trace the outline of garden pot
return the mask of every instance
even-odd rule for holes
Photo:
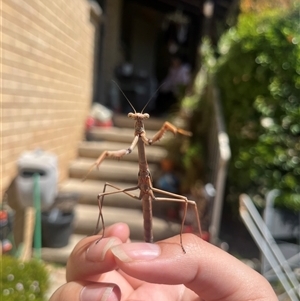
[[[57,208],[55,208],[50,211],[42,213],[42,246],[52,248],[60,248],[68,245],[70,236],[71,236],[73,229],[74,211],[64,212],[61,211]]]

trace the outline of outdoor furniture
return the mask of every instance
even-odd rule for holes
[[[288,210],[279,209],[274,207],[274,202],[276,197],[280,195],[280,190],[274,189],[267,194],[266,199],[266,206],[264,212],[263,218],[274,239],[278,245],[282,252],[285,258],[288,258],[289,266],[294,270],[298,269],[300,273],[300,256],[299,258],[300,246],[299,244],[300,240],[300,212],[296,213]],[[266,257],[262,255],[262,274],[269,280],[274,280],[277,278],[274,272],[271,268],[269,263]]]
[[[292,301],[300,301],[300,284],[296,276],[296,272],[300,270],[300,245],[284,242],[277,243],[270,230],[274,230],[271,224],[275,221],[274,215],[270,216],[268,205],[274,209],[273,204],[274,197],[269,195],[268,204],[265,214],[267,223],[265,222],[257,210],[250,197],[243,193],[240,197],[240,215],[262,253],[263,264],[262,265],[262,274],[269,280],[274,279],[274,274],[278,278],[286,292]],[[268,265],[264,262],[267,261]]]

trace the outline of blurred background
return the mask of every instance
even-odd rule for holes
[[[27,262],[32,256],[50,263],[50,279],[55,270],[52,264],[64,265],[71,250],[82,237],[93,233],[98,215],[97,193],[102,192],[105,181],[113,182],[119,189],[136,185],[138,168],[136,151],[119,161],[107,159],[98,169],[93,169],[84,182],[82,181],[92,164],[104,150],[116,150],[128,147],[132,143],[133,123],[125,116],[133,109],[149,113],[151,117],[144,125],[150,139],[166,120],[191,131],[192,137],[167,136],[156,145],[147,148],[148,160],[155,187],[185,196],[196,201],[203,231],[202,237],[236,256],[265,275],[280,293],[289,290],[275,275],[267,273],[273,244],[265,254],[261,247],[270,238],[254,232],[266,226],[285,257],[292,258],[291,271],[281,271],[286,275],[295,275],[289,281],[295,288],[299,277],[300,203],[300,24],[299,2],[291,0],[262,1],[246,0],[151,0],[58,0],[54,1],[30,0],[2,0],[1,13],[1,208],[0,213],[2,252]],[[141,203],[124,195],[106,198],[103,210],[106,224],[122,221],[129,224],[133,240],[143,240]],[[153,205],[155,241],[179,233],[183,207],[168,203]],[[189,208],[184,231],[197,233],[193,208]],[[263,223],[253,224],[253,217],[257,212]],[[281,300],[295,300],[293,295],[285,294]],[[13,298],[9,288],[4,294],[5,298]]]

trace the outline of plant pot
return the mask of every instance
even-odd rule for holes
[[[52,248],[60,248],[68,245],[70,236],[71,236],[73,229],[74,211],[67,212],[63,212],[58,209],[59,208],[55,208],[50,211],[42,213],[42,246]]]
[[[69,213],[73,211],[78,201],[79,197],[78,193],[70,192],[59,192],[56,198],[53,207],[50,209],[58,208],[61,212],[65,213]]]

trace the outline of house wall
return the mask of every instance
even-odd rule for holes
[[[93,57],[95,28],[90,19],[90,3],[86,0],[3,0],[1,29],[2,37],[2,59],[1,64],[2,72],[1,119],[1,194],[7,189],[17,172],[17,160],[22,152],[39,148],[54,153],[58,156],[60,180],[66,179],[69,161],[76,157],[78,142],[83,138],[84,124],[91,102],[92,91]]]

